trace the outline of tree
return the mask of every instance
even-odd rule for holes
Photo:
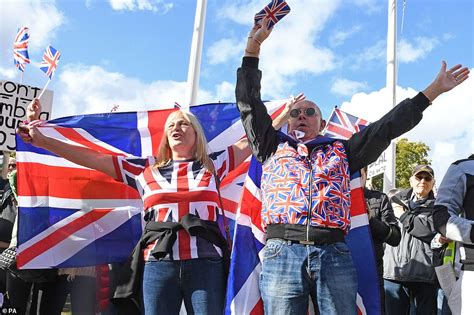
[[[411,142],[405,138],[401,138],[396,144],[396,187],[402,189],[410,188],[409,180],[413,169],[416,165],[423,164],[429,165],[431,161],[428,157],[428,153],[430,150],[429,146],[422,142]],[[372,187],[377,190],[383,190],[383,173],[372,178]]]

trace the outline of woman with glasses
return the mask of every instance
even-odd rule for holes
[[[437,314],[437,296],[438,284],[433,264],[438,256],[440,249],[433,249],[430,245],[433,239],[437,234],[433,227],[433,214],[435,197],[433,191],[435,181],[433,169],[427,165],[418,165],[414,169],[410,178],[410,189],[402,190],[390,199],[401,230],[401,238],[399,246],[395,247],[387,245],[385,249],[384,264],[385,310],[387,314],[410,314],[410,307],[414,306],[417,314]],[[441,238],[440,241],[444,243],[446,239]],[[410,303],[412,298],[414,303]]]

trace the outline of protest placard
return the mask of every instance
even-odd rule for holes
[[[31,100],[39,96],[41,92],[41,88],[21,84],[6,80],[0,80],[0,150],[5,151],[15,151],[15,131],[17,127],[22,121],[26,120],[26,109]],[[46,90],[41,98],[42,107],[42,111],[40,114],[40,119],[44,120],[48,120],[51,114],[53,97],[53,91]]]

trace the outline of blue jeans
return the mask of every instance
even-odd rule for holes
[[[437,314],[437,296],[438,288],[437,284],[418,282],[401,282],[389,280],[384,280],[385,294],[385,311],[386,315],[395,314],[393,315],[413,314],[410,310],[410,300],[412,297],[416,315],[417,314]]]
[[[174,315],[179,314],[180,309],[183,299],[188,314],[218,315],[223,313],[224,308],[226,279],[225,278],[223,260],[222,258],[203,258],[199,259],[194,259],[178,261],[171,261],[167,260],[148,262],[145,263],[143,279],[143,295],[145,315]]]
[[[308,309],[308,295],[312,298],[314,304],[318,309],[320,314],[356,314],[357,275],[350,252],[346,244],[341,242],[327,245],[308,245],[296,244],[280,239],[269,239],[263,250],[262,272],[260,282],[260,289],[264,304],[265,314],[306,314]]]

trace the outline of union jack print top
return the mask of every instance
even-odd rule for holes
[[[179,222],[184,215],[193,214],[204,220],[216,221],[219,204],[219,198],[216,180],[211,171],[207,170],[197,160],[174,161],[163,167],[157,168],[153,167],[155,161],[154,157],[145,158],[114,156],[114,164],[117,175],[117,179],[137,190],[140,194],[144,203],[145,221],[169,222]],[[185,230],[178,230],[177,239],[168,258],[172,260],[185,260],[195,258],[221,257],[222,253],[220,249],[202,238],[189,235]],[[225,150],[210,154],[218,177],[221,181],[228,173],[234,169],[233,151],[231,146]],[[150,253],[158,242],[154,242],[148,245],[144,252],[144,261],[156,260]]]

